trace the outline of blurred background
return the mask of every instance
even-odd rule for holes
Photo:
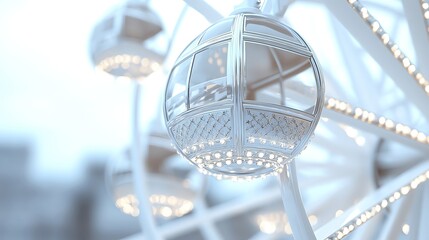
[[[91,39],[96,25],[126,2],[118,0],[66,1],[2,0],[0,4],[0,119],[0,239],[141,239],[137,215],[142,214],[133,208],[129,155],[132,115],[132,82],[122,79],[114,79],[96,71],[90,55]],[[151,202],[170,205],[152,209],[160,230],[167,239],[289,239],[292,233],[283,213],[278,182],[275,177],[251,182],[218,181],[211,177],[203,177],[171,148],[164,125],[160,104],[170,68],[183,48],[210,24],[201,14],[181,1],[155,0],[147,4],[159,15],[164,27],[159,46],[171,45],[161,68],[141,82],[141,109],[140,124],[148,145],[143,147],[152,181]],[[297,158],[298,175],[304,202],[310,221],[315,229],[334,218],[391,179],[427,158],[428,145],[398,143],[397,138],[382,134],[349,121],[323,115],[313,140],[306,151]],[[419,107],[422,102],[403,91],[384,64],[343,26],[322,1],[297,0],[289,1],[284,20],[302,36],[312,47],[321,64],[326,83],[326,96],[339,99],[425,133],[429,133],[427,113]],[[403,0],[384,2],[366,0],[361,1],[378,20],[407,56],[425,74],[429,69],[418,56],[429,49],[416,44]],[[415,202],[409,201],[412,207],[398,221],[399,229],[395,235],[398,239],[414,239],[412,233],[418,233],[421,219],[416,212],[425,201]],[[240,1],[221,1],[207,0],[206,3],[222,15],[227,16]],[[387,210],[374,225],[378,228],[363,227],[361,231],[374,237],[390,218]],[[427,36],[428,30],[418,33]],[[359,239],[359,231],[354,238]]]

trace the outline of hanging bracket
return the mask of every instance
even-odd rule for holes
[[[264,1],[263,2],[262,7],[261,9],[263,13],[276,16],[279,17],[283,17],[288,7],[294,0],[266,0]]]
[[[204,0],[184,0],[184,2],[197,11],[202,15],[211,23],[213,23],[223,18],[223,16],[216,10]]]

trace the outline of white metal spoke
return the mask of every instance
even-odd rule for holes
[[[363,156],[363,152],[358,149],[348,146],[345,146],[340,149],[338,147],[333,141],[327,138],[324,138],[320,136],[316,136],[312,141],[314,144],[328,150],[329,151],[334,152],[339,155],[347,156],[349,154],[353,154],[353,156]],[[312,166],[317,166],[317,163],[311,163],[315,165]]]
[[[428,92],[425,92],[427,81],[422,74],[417,72],[416,66],[412,64],[408,58],[406,58],[397,45],[391,41],[389,35],[383,35],[379,38],[376,32],[382,29],[380,23],[374,19],[374,23],[371,27],[366,21],[368,17],[368,11],[365,7],[361,9],[361,14],[358,14],[347,1],[322,1],[328,8],[361,44],[381,66],[403,92],[411,102],[413,102],[426,118],[429,119],[429,109],[426,104],[429,100],[429,87],[427,87]],[[359,1],[351,0],[355,5]]]
[[[295,161],[293,161],[286,165],[284,171],[280,174],[282,193],[283,204],[287,215],[289,220],[290,225],[292,229],[293,235],[296,239],[309,239],[307,240],[315,239],[314,233],[309,221],[307,218],[307,215],[303,205],[299,189],[296,174]]]
[[[201,201],[205,201],[202,199],[197,199],[196,206],[196,214],[197,214],[203,218],[201,219],[205,219],[204,221],[200,223],[202,233],[207,240],[221,240],[222,238],[218,232],[215,226],[211,220],[212,219],[207,219],[203,217],[207,214],[207,208],[206,204]]]
[[[271,239],[275,239],[275,236],[280,234],[274,234],[274,237],[273,234],[268,235],[268,234],[261,232],[259,232],[257,233],[248,240],[262,240]]]
[[[342,59],[348,67],[346,70],[349,75],[351,79],[350,82],[355,90],[354,94],[357,96],[365,96],[359,99],[363,106],[370,106],[372,101],[377,97],[376,93],[377,89],[373,86],[368,86],[366,81],[361,81],[361,79],[370,79],[375,81],[374,76],[372,76],[366,71],[362,71],[365,67],[361,56],[356,56],[357,49],[350,44],[352,40],[350,36],[341,32],[339,26],[338,22],[333,20],[332,18],[331,22],[333,26],[333,31],[341,49],[342,49],[341,53]],[[353,58],[350,57],[353,56]]]
[[[414,192],[408,195],[408,196],[401,199],[394,205],[390,208],[391,212],[387,215],[387,219],[384,224],[379,236],[378,237],[379,240],[387,240],[394,239],[400,235],[402,224],[403,226],[404,222],[413,202],[415,194]]]
[[[422,188],[422,198],[421,205],[419,206],[421,210],[419,211],[421,212],[419,222],[420,223],[419,227],[418,236],[417,240],[422,240],[426,239],[429,235],[429,227],[428,229],[427,224],[429,221],[429,203],[428,205],[429,199],[429,184],[425,183]]]
[[[223,16],[218,12],[210,5],[204,0],[184,0],[188,5],[197,11],[203,16],[211,23],[213,23],[223,18]]]
[[[374,134],[382,138],[384,138],[399,142],[413,148],[424,152],[429,153],[429,137],[425,134],[408,126],[401,124],[396,124],[391,120],[381,117],[377,117],[375,114],[360,108],[353,108],[347,103],[331,98],[325,101],[325,109],[321,115],[325,117],[345,124]]]
[[[429,1],[427,0],[420,0],[421,4],[421,9],[423,13],[425,20],[425,24],[427,33],[429,34]]]
[[[426,18],[424,17],[424,13],[422,10],[422,4],[420,0],[402,0],[402,3],[410,32],[414,47],[416,51],[417,59],[419,66],[426,66],[421,68],[421,70],[425,76],[429,76],[429,34],[427,34]]]
[[[366,222],[381,212],[385,208],[393,204],[398,200],[405,196],[427,180],[429,176],[429,162],[425,162],[402,174],[366,197],[353,207],[349,209],[342,215],[332,220],[317,230],[316,233],[317,239],[340,239],[347,235]]]
[[[265,14],[271,14],[280,17],[282,17],[285,13],[289,4],[290,4],[295,0],[265,0],[261,9]]]
[[[207,220],[214,222],[240,214],[248,211],[253,208],[264,205],[269,204],[269,203],[280,199],[280,190],[276,187],[271,189],[254,193],[253,195],[247,196],[233,200],[223,204],[212,207],[208,210],[204,216],[198,216],[192,215],[188,216],[178,219],[173,222],[168,223],[160,227],[160,231],[165,238],[167,238],[178,235],[178,234],[187,232],[198,227],[201,222]]]
[[[207,211],[208,207],[205,200],[205,195],[207,184],[207,176],[203,176],[205,177],[202,180],[201,186],[197,195],[196,202],[196,212],[195,214],[205,219],[206,220],[200,223],[202,233],[207,240],[221,240],[222,238],[212,220],[203,217],[207,214]]]
[[[423,196],[423,192],[427,184],[428,183],[424,183],[415,193],[414,195],[414,199],[410,210],[407,217],[403,223],[402,229],[402,233],[408,235],[408,239],[417,239],[418,237],[419,232],[419,228],[425,226],[423,225],[419,225],[420,220],[422,212],[421,213],[421,208]],[[409,228],[407,229],[407,226],[404,225],[407,224]],[[408,230],[408,234],[406,231]]]
[[[145,237],[155,240],[160,240],[161,238],[157,229],[155,220],[152,214],[145,214],[153,212],[149,200],[149,196],[146,179],[147,175],[146,159],[148,148],[148,136],[146,128],[142,134],[140,127],[140,111],[141,107],[140,102],[140,85],[135,81],[133,85],[132,108],[133,115],[131,127],[132,125],[132,139],[131,158],[133,170],[133,180],[135,193],[139,202],[139,208],[140,212],[139,217],[140,227],[143,232]],[[140,135],[144,134],[142,138]]]
[[[379,232],[384,222],[384,216],[382,215],[377,215],[371,220],[371,224],[366,224],[361,227],[354,232],[350,237],[351,240],[373,239],[375,238],[375,237]]]

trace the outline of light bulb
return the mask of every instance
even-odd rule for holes
[[[148,191],[148,199],[152,209],[152,215],[158,218],[171,219],[181,217],[189,213],[193,210],[196,193],[192,187],[185,184],[182,178],[175,177],[170,175],[157,173],[148,173],[147,181]],[[144,212],[140,213],[139,200],[135,194],[129,152],[123,152],[108,162],[106,174],[107,186],[115,201],[116,207],[126,214],[136,217],[140,214],[148,214]]]

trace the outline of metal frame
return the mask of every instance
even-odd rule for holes
[[[429,162],[424,162],[409,170],[391,181],[366,197],[354,206],[346,211],[345,213],[329,222],[323,226],[316,230],[317,239],[331,239],[335,237],[340,239],[357,228],[380,212],[385,208],[391,204],[394,204],[396,201],[410,193],[420,185],[427,181],[429,173]],[[366,221],[362,220],[358,223],[364,214]],[[344,234],[344,228],[348,228],[347,234]],[[368,218],[367,212],[371,212]],[[373,209],[375,213],[372,213]],[[351,230],[350,226],[353,226]]]
[[[395,82],[404,93],[409,100],[415,104],[426,118],[429,119],[429,109],[425,103],[429,99],[428,96],[422,88],[403,66],[403,64],[393,57],[391,50],[382,42],[372,30],[371,28],[353,8],[348,1],[344,0],[344,1],[335,2],[331,1],[321,1],[330,11],[348,30],[383,68]],[[350,1],[354,3],[358,1]]]
[[[139,202],[139,206],[140,212],[139,217],[140,227],[143,232],[144,229],[144,234],[146,239],[160,240],[161,238],[157,230],[155,221],[152,215],[152,208],[148,198],[149,195],[146,178],[147,178],[146,162],[147,148],[148,132],[142,132],[140,128],[140,87],[137,82],[133,82],[133,93],[132,112],[133,114],[131,128],[132,134],[131,158],[133,173],[134,190]]]
[[[413,86],[410,82],[405,82],[410,76],[401,70],[392,70],[395,69],[403,69],[402,66],[397,67],[397,63],[388,60],[387,52],[380,47],[375,38],[371,40],[372,32],[363,30],[364,25],[357,20],[346,7],[346,2],[337,4],[325,3],[329,8],[348,28],[363,45],[367,50],[375,56],[380,55],[377,59],[385,67],[396,82],[413,102],[418,105],[427,118],[429,115],[422,103],[424,98],[418,94],[415,96],[410,93],[415,93]],[[349,117],[342,117],[346,114],[337,113],[331,110],[329,110],[324,113],[329,118],[375,133],[381,137],[385,137],[399,141],[404,143],[419,150],[428,151],[428,147],[406,139],[399,135],[382,129],[378,127],[359,121]],[[362,206],[369,206],[374,203],[376,198],[384,198],[392,193],[385,189],[392,189],[404,183],[405,179],[409,180],[417,176],[419,171],[423,169],[429,170],[427,164],[423,164],[411,170],[402,176],[394,180],[386,187],[378,190],[373,194],[353,208],[348,211],[353,212],[357,216],[355,210],[365,208]],[[345,226],[339,223],[345,220],[346,216],[344,213],[343,217],[335,219],[320,229],[316,232],[318,239],[324,239],[323,236],[327,236],[337,229],[342,229],[337,226]],[[284,191],[294,191],[293,188],[289,188],[284,184],[289,180],[285,177],[294,177],[293,169],[289,174],[285,171],[282,175],[282,179]],[[291,220],[291,224],[296,225],[304,217],[300,212],[301,218]],[[420,237],[427,236],[425,229],[420,229]],[[423,58],[421,54],[419,63],[423,63],[428,62]],[[311,231],[308,227],[301,234],[307,234]],[[427,190],[423,195],[426,200],[428,195]],[[402,199],[400,203],[404,204],[407,199]],[[424,221],[425,214],[422,214],[422,221]],[[208,9],[205,13],[215,10]],[[407,13],[409,18],[414,17]],[[366,35],[364,38],[357,35]],[[168,229],[168,223],[167,226],[161,229]],[[298,204],[302,204],[299,198]],[[353,215],[348,214],[348,218]],[[168,231],[160,230],[165,233]],[[362,31],[367,34],[361,34]],[[414,34],[419,36],[422,34]],[[169,224],[173,226],[177,224]],[[197,7],[202,9],[203,7]],[[297,230],[299,227],[295,227]]]

